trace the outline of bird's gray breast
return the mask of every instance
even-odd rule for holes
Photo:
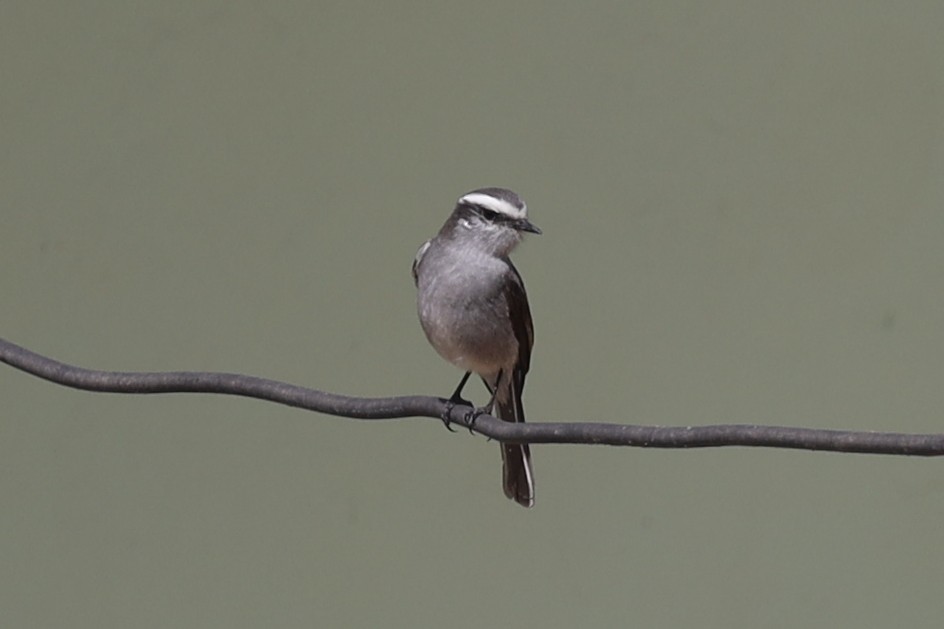
[[[481,375],[493,374],[503,367],[514,364],[517,353],[517,342],[509,321],[508,301],[504,292],[508,274],[512,272],[505,260],[471,250],[464,250],[455,243],[439,243],[434,241],[426,250],[417,266],[418,310],[422,326],[431,344],[447,360],[463,369],[473,371]]]

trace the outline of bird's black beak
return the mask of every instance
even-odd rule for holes
[[[519,231],[523,231],[532,233],[540,235],[542,232],[538,227],[525,218],[516,221],[515,226]]]

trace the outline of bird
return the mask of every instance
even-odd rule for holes
[[[526,376],[529,370],[534,337],[530,308],[522,277],[508,257],[527,233],[542,234],[541,230],[528,219],[527,205],[514,191],[504,188],[487,186],[460,196],[452,212],[437,234],[420,247],[413,261],[412,274],[417,291],[417,311],[422,328],[429,342],[441,357],[466,372],[448,402],[443,418],[448,428],[448,413],[456,403],[470,404],[460,395],[472,372],[480,377],[491,395],[485,407],[474,409],[468,417],[471,425],[479,414],[487,413],[508,422],[525,422],[522,395]],[[527,508],[534,506],[534,481],[529,444],[502,444],[503,490],[508,498]]]

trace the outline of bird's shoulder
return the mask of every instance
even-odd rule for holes
[[[420,246],[415,256],[412,264],[411,273],[414,280],[414,284],[418,284],[418,269],[424,256],[430,247],[432,240],[428,240]]]

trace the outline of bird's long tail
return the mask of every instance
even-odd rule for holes
[[[532,507],[534,503],[534,485],[530,449],[528,444],[501,444],[503,467],[503,488],[506,496],[525,507]],[[515,385],[512,378],[508,378],[506,383],[502,377],[495,400],[494,415],[502,420],[514,422],[525,422],[520,392]]]

